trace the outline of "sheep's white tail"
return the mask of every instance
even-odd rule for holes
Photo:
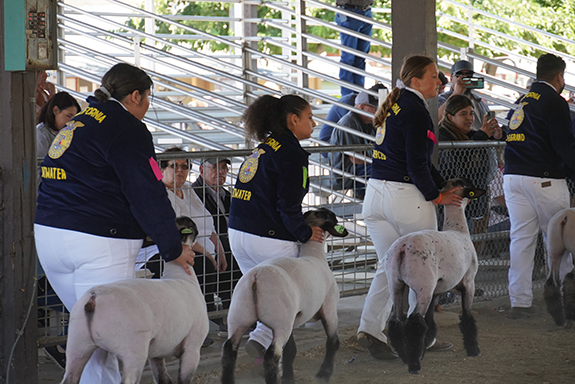
[[[92,330],[91,328],[93,317],[96,307],[96,294],[93,290],[89,299],[85,305],[84,308],[86,315],[87,326],[91,341],[94,342],[92,334]]]
[[[551,219],[548,228],[548,252],[552,263],[554,257],[560,259],[566,248],[569,249],[571,241],[572,234],[575,229],[575,213],[573,210],[567,209]]]

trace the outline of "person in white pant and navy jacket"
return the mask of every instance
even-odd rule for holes
[[[461,198],[452,191],[440,193],[439,189],[444,180],[431,162],[431,156],[436,140],[432,119],[427,108],[426,100],[436,96],[440,83],[437,66],[432,58],[425,56],[410,56],[401,67],[399,87],[395,87],[375,114],[374,125],[378,127],[373,154],[372,173],[367,186],[362,213],[370,236],[378,256],[378,268],[370,287],[362,312],[358,334],[358,343],[369,350],[375,359],[390,359],[398,356],[387,346],[387,338],[383,332],[391,312],[392,302],[389,294],[387,277],[383,264],[384,257],[393,242],[403,235],[425,229],[437,229],[435,205],[460,204]],[[434,350],[445,350],[452,347],[452,343],[434,340],[428,347]]]
[[[125,62],[114,66],[102,77],[102,84],[89,99],[89,106],[68,122],[55,138],[41,166],[42,181],[39,187],[34,229],[38,258],[52,287],[69,311],[81,296],[92,287],[134,277],[135,260],[146,233],[155,241],[164,260],[176,262],[190,273],[188,264],[193,265],[193,253],[188,246],[182,246],[179,232],[176,227],[175,219],[155,156],[152,137],[142,120],[149,106],[152,80],[144,71]],[[121,379],[117,358],[101,349],[93,353],[82,374],[80,384],[120,383]]]
[[[511,308],[509,316],[514,319],[528,317],[536,310],[532,307],[532,276],[537,236],[540,229],[546,241],[548,223],[555,213],[569,206],[569,193],[565,179],[566,175],[575,176],[575,138],[570,129],[571,124],[568,103],[560,94],[565,86],[564,74],[566,65],[562,58],[551,54],[544,54],[537,61],[537,79],[532,85],[529,91],[517,101],[518,107],[509,113],[509,131],[505,153],[505,171],[503,187],[511,224],[510,235],[511,239],[510,250],[509,288]],[[573,267],[572,258],[564,258],[560,270],[561,280]]]

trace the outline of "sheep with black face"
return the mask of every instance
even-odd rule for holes
[[[70,323],[66,353],[67,363],[63,384],[77,384],[87,362],[95,350],[99,348],[114,354],[121,363],[122,384],[138,384],[146,362],[148,359],[156,383],[172,383],[165,368],[164,357],[178,356],[180,360],[178,383],[190,384],[200,359],[200,349],[209,329],[209,323],[205,301],[195,274],[190,267],[191,276],[180,266],[169,261],[165,266],[163,277],[159,280],[143,279],[134,279],[96,286],[87,291],[74,306],[70,315]],[[176,218],[176,224],[181,233],[182,242],[191,247],[198,233],[196,225],[189,217]]]
[[[390,294],[395,305],[389,323],[389,337],[392,346],[407,365],[410,373],[418,374],[421,368],[420,361],[424,355],[426,346],[432,343],[436,335],[436,325],[433,318],[434,307],[433,303],[438,294],[449,291],[454,288],[461,292],[463,313],[460,317],[460,329],[463,335],[464,345],[468,356],[479,356],[480,352],[477,341],[477,328],[471,310],[475,289],[474,279],[478,268],[477,254],[471,239],[464,212],[468,199],[481,197],[487,191],[474,188],[469,181],[461,179],[452,179],[447,182],[443,189],[445,191],[460,187],[457,191],[464,199],[461,206],[449,205],[445,207],[445,221],[443,231],[427,230],[415,232],[401,237],[393,243],[384,260]],[[403,295],[410,287],[417,295],[417,304],[412,314],[407,318],[403,306]]]
[[[302,245],[299,258],[281,258],[269,260],[252,269],[241,278],[233,294],[228,315],[228,326],[229,338],[224,345],[222,355],[222,384],[234,384],[234,370],[241,337],[257,320],[273,330],[273,341],[264,356],[265,383],[276,384],[279,369],[278,364],[283,354],[283,366],[282,383],[293,383],[293,363],[296,353],[296,348],[292,333],[293,329],[312,319],[321,319],[327,335],[326,355],[317,377],[326,382],[330,379],[334,366],[334,358],[339,346],[339,340],[337,334],[337,306],[339,298],[339,291],[333,274],[328,265],[325,254],[325,245],[315,241],[309,241]],[[323,208],[318,210],[306,212],[304,217],[310,226],[319,226],[327,233],[339,237],[347,236],[348,232],[344,227],[337,225],[336,214]]]

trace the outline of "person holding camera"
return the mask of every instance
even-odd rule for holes
[[[454,63],[451,69],[451,89],[447,92],[442,93],[438,97],[438,115],[440,120],[443,118],[447,100],[454,95],[466,95],[472,100],[474,113],[474,117],[473,130],[477,131],[481,130],[485,115],[489,112],[489,108],[485,102],[481,99],[473,89],[483,88],[483,79],[474,77],[475,73],[471,62],[465,60],[461,60]],[[494,129],[497,123],[495,119],[490,119]]]

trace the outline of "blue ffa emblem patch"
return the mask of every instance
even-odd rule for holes
[[[85,125],[83,123],[74,121],[69,121],[65,127],[61,129],[56,137],[52,143],[48,153],[49,157],[53,159],[56,159],[62,156],[69,147],[71,143],[75,129],[79,127],[83,127]]]
[[[381,145],[383,143],[386,132],[386,120],[384,120],[383,124],[377,129],[376,136],[376,141],[375,141],[377,145]]]
[[[522,123],[525,117],[524,111],[523,109],[523,105],[521,105],[513,114],[509,122],[509,127],[512,131],[513,130],[517,129]]]
[[[249,182],[254,176],[258,169],[259,159],[260,155],[264,154],[266,152],[264,150],[257,148],[253,152],[244,162],[241,167],[238,177],[240,182],[245,183]]]

